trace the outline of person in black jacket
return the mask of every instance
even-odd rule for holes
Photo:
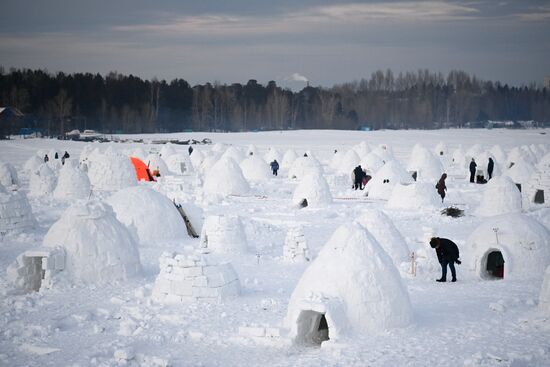
[[[492,175],[494,168],[494,162],[492,158],[490,156],[487,169],[488,175],[488,179],[489,181],[492,177]]]
[[[451,270],[452,278],[451,282],[456,282],[456,271],[454,265],[456,263],[461,264],[459,252],[457,245],[452,241],[445,238],[433,237],[430,241],[430,246],[436,250],[437,256],[442,268],[442,274],[441,278],[436,280],[438,282],[446,282],[447,264]]]
[[[360,187],[362,191],[362,181],[364,172],[363,171],[360,165],[356,167],[355,167],[353,171],[354,175],[353,174],[354,180],[354,189],[356,190]]]
[[[447,188],[446,189],[445,179],[447,178],[447,174],[445,173],[443,173],[440,179],[436,185],[436,188],[438,193],[441,197],[443,203],[444,197],[445,197]]]
[[[476,171],[477,165],[473,157],[472,159],[469,166],[470,176],[470,182],[473,183],[474,183],[474,179]]]

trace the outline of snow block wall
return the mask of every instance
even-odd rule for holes
[[[20,231],[35,227],[36,222],[31,207],[24,193],[20,192],[8,192],[0,183],[0,233],[8,233],[12,231]]]
[[[207,253],[188,255],[169,253],[164,253],[159,260],[160,272],[155,281],[152,296],[152,300],[162,303],[186,303],[198,301],[216,302],[227,297],[238,296],[240,292],[240,283],[237,274],[230,263],[216,264]]]
[[[289,262],[303,262],[310,261],[311,258],[305,237],[303,231],[301,227],[293,227],[288,230],[285,238],[285,242],[283,248],[283,257],[284,261]]]
[[[477,215],[482,216],[492,216],[521,211],[522,205],[522,197],[521,193],[513,181],[509,177],[503,176],[491,178],[487,184],[483,192],[483,195],[479,206],[476,212]]]
[[[206,248],[216,253],[225,253],[229,254],[238,253],[246,253],[248,250],[247,238],[241,221],[238,216],[214,215],[206,218],[201,233],[200,239],[201,247]]]
[[[39,248],[26,251],[18,256],[15,261],[8,267],[7,272],[8,279],[18,288],[22,289],[28,292],[40,290],[43,287],[50,288],[53,282],[53,278],[55,274],[63,270],[65,266],[65,253],[63,249],[59,247],[57,248]]]
[[[133,166],[129,157],[115,153],[106,151],[104,155],[95,151],[88,157],[88,175],[92,186],[94,190],[116,191],[127,187],[137,185],[137,177]]]
[[[42,164],[38,169],[30,173],[29,188],[29,197],[40,197],[46,195],[50,195],[54,190],[57,184],[57,176],[55,172],[51,169],[49,165]]]

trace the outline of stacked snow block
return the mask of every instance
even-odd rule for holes
[[[283,248],[283,257],[285,261],[290,262],[305,262],[310,260],[309,248],[308,248],[306,240],[301,227],[292,227],[287,233],[285,238],[285,242]]]
[[[156,280],[152,294],[153,300],[163,303],[186,303],[198,301],[214,302],[232,296],[237,296],[240,292],[240,283],[237,275],[230,263],[212,264],[207,253],[187,255],[172,253],[163,253],[159,260],[160,266],[160,272]]]
[[[34,227],[35,221],[31,208],[26,196],[20,192],[7,192],[0,187],[0,233],[5,233],[16,230],[21,230]]]
[[[550,168],[546,168],[537,172],[531,177],[526,190],[527,198],[529,207],[534,205],[532,204],[544,204],[544,206],[549,206],[550,200]]]
[[[8,278],[17,287],[29,291],[37,291],[42,287],[50,288],[52,284],[52,279],[55,274],[65,269],[65,251],[60,247],[55,248],[38,248],[26,251],[17,257],[15,262],[10,265],[7,270]]]

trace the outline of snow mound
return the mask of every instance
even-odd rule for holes
[[[291,167],[294,162],[298,157],[296,152],[292,149],[288,149],[285,153],[284,155],[281,163],[281,167],[287,169]]]
[[[271,175],[271,171],[269,165],[262,159],[257,156],[253,155],[247,158],[240,163],[240,167],[244,176],[248,181],[255,182],[261,182],[265,181],[269,179]]]
[[[274,160],[276,160],[279,162],[281,162],[281,156],[280,152],[276,149],[271,147],[268,151],[264,156],[264,160],[268,163],[270,163]]]
[[[467,249],[463,252],[471,270],[484,279],[495,277],[487,269],[489,253],[500,252],[504,260],[504,279],[523,279],[540,278],[550,263],[550,231],[536,220],[528,216],[518,213],[512,213],[489,218],[476,228],[467,239]]]
[[[445,156],[448,154],[448,150],[447,145],[443,142],[439,142],[434,149],[434,154],[437,156]]]
[[[177,152],[173,144],[169,143],[165,143],[160,150],[160,157],[162,157],[164,159],[172,155],[177,154]]]
[[[409,259],[410,251],[404,238],[400,232],[395,226],[392,220],[383,212],[379,210],[373,209],[364,212],[356,221],[368,230],[369,232],[392,259],[395,266],[399,269],[402,263],[411,260]]]
[[[353,147],[354,151],[355,150],[359,157],[363,157],[370,153],[371,150],[367,143],[363,141]]]
[[[386,200],[390,198],[393,188],[398,184],[409,184],[414,182],[411,176],[396,160],[393,160],[388,162],[378,170],[367,184],[365,188],[368,197],[376,199],[384,199]]]
[[[258,155],[258,150],[256,146],[252,144],[251,144],[247,147],[246,152],[246,156]]]
[[[529,162],[521,158],[517,158],[512,167],[505,171],[503,174],[511,178],[514,183],[519,183],[523,184],[528,182],[531,177],[535,172],[534,166]]]
[[[190,157],[190,159],[192,163],[194,168],[196,168],[200,167],[201,164],[205,157],[204,153],[202,153],[199,149],[195,148],[191,154]]]
[[[354,168],[358,166],[360,164],[360,160],[359,156],[356,152],[355,150],[351,149],[346,152],[346,153],[342,158],[338,165],[338,171],[337,171],[339,174],[350,175]]]
[[[23,168],[24,172],[25,172],[30,175],[33,171],[34,172],[39,169],[39,168],[44,162],[44,160],[37,155],[33,155],[26,161]]]
[[[245,158],[241,150],[236,147],[232,146],[231,146],[222,154],[221,158],[232,158],[235,162],[239,163]]]
[[[204,175],[207,174],[210,169],[217,163],[219,159],[218,157],[213,155],[209,155],[204,158],[201,163],[199,167],[199,171]]]
[[[364,168],[371,176],[375,173],[385,164],[383,160],[376,153],[372,152],[370,152],[363,158],[362,158],[360,163],[363,169]]]
[[[88,157],[89,161],[88,166],[88,174],[93,190],[116,191],[131,186],[137,185],[137,177],[133,166],[129,157],[119,154],[106,152],[102,154],[97,151]]]
[[[503,176],[491,178],[487,184],[483,192],[483,195],[479,206],[476,212],[477,215],[482,216],[491,216],[514,212],[519,212],[522,208],[522,200],[521,193],[509,177]]]
[[[442,205],[440,196],[438,194],[433,184],[421,182],[417,182],[413,184],[403,185],[398,184],[394,186],[393,190],[387,203],[387,208],[415,210],[427,208],[438,208]]]
[[[373,152],[383,159],[386,163],[390,161],[395,160],[391,147],[390,147],[386,145],[382,144],[380,145],[371,151]]]
[[[207,254],[197,254],[189,255],[164,253],[159,260],[160,272],[156,279],[152,293],[152,299],[157,302],[164,303],[186,303],[199,301],[216,302],[226,298],[240,295],[240,284],[238,276],[233,267],[230,263],[217,263]]]
[[[469,162],[469,161],[466,160],[466,154],[463,149],[461,145],[458,148],[453,151],[452,156],[452,160],[453,164],[457,170],[463,170]]]
[[[193,165],[188,154],[186,153],[178,153],[165,157],[164,160],[167,166],[169,171],[178,174],[178,175],[189,174],[193,173],[194,171]]]
[[[20,184],[16,169],[12,164],[5,162],[0,162],[0,182],[3,186],[8,187],[13,186],[11,185],[19,186]]]
[[[520,161],[524,161],[530,163],[530,164],[534,164],[536,163],[536,159],[532,153],[527,149],[522,149],[522,147],[517,147],[516,145],[509,153],[506,160],[507,164],[507,167],[510,167],[512,163],[516,163],[516,164]]]
[[[364,335],[380,332],[389,328],[406,326],[412,321],[412,309],[407,291],[402,282],[399,274],[391,259],[365,228],[356,223],[340,226],[321,250],[318,256],[305,271],[292,294],[290,299],[285,323],[290,330],[289,336],[299,343],[318,343],[327,339],[336,341],[352,334],[359,333]],[[323,336],[319,327],[323,316],[328,327]]]
[[[301,180],[304,176],[309,175],[319,176],[323,174],[323,170],[320,164],[315,158],[309,157],[300,157],[295,160],[290,168],[288,173],[288,177],[292,179],[297,178],[295,179]]]
[[[34,216],[33,216],[31,207],[24,193],[15,191],[12,192],[8,191],[0,183],[0,233],[7,233],[13,231],[20,231],[29,229],[34,227],[36,223]]]
[[[141,244],[155,244],[161,241],[180,240],[188,237],[185,223],[174,204],[164,195],[156,191],[145,186],[138,186],[121,190],[109,197],[107,202],[112,206],[118,220],[128,227],[135,227]]]
[[[507,155],[506,154],[500,145],[497,144],[492,147],[489,152],[496,162],[506,162]]]
[[[86,173],[71,164],[65,164],[63,168],[60,171],[56,187],[53,193],[55,199],[70,200],[79,199],[84,199],[89,197],[91,188],[90,181]]]
[[[204,193],[216,196],[219,195],[223,196],[234,195],[243,195],[249,192],[250,188],[248,182],[244,177],[241,169],[237,163],[233,159],[225,157],[220,159],[212,168],[207,171],[203,188]]]
[[[437,182],[444,172],[444,168],[440,160],[433,155],[429,150],[420,144],[416,144],[411,154],[407,167],[407,171],[411,172],[416,171],[417,173],[417,181],[426,182]]]
[[[539,310],[545,315],[550,316],[550,265],[546,269],[543,281],[540,292],[539,299]]]
[[[293,195],[292,200],[293,205],[298,206],[302,206],[305,204],[304,200],[308,201],[306,206],[314,208],[324,206],[332,203],[333,199],[327,182],[323,175],[306,175],[299,183],[296,188]]]
[[[29,183],[29,197],[40,197],[46,195],[50,195],[54,190],[56,186],[57,182],[57,177],[55,172],[51,169],[49,165],[43,164],[35,171],[31,173]]]
[[[216,253],[234,254],[245,253],[248,251],[248,245],[246,235],[241,221],[238,216],[215,215],[206,217],[200,236],[201,247],[205,248]]]
[[[162,159],[160,155],[152,153],[154,154],[149,154],[144,161],[144,163],[148,166],[151,173],[155,171],[159,172],[161,176],[171,175],[172,174],[163,158]]]
[[[61,246],[65,251],[65,262],[64,273],[76,283],[91,284],[109,284],[114,282],[123,281],[140,273],[141,268],[137,246],[133,237],[122,223],[117,220],[111,206],[97,200],[91,200],[86,202],[80,200],[68,208],[57,222],[53,224],[44,238],[43,243],[45,247],[56,247]]]

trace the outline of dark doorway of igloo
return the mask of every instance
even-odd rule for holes
[[[497,279],[502,279],[504,276],[504,266],[505,262],[501,252],[499,251],[491,251],[487,256],[487,264],[486,269],[488,274],[490,278]]]
[[[299,203],[300,208],[304,208],[308,206],[308,202],[306,198],[305,198],[301,200],[300,205]]]
[[[297,334],[296,341],[301,344],[313,346],[317,345],[318,347],[323,342],[329,339],[329,329],[325,314],[310,310],[305,310],[300,313],[297,322]]]
[[[534,203],[539,204],[544,204],[545,200],[544,195],[544,190],[542,190],[538,189],[535,194],[534,199]]]

